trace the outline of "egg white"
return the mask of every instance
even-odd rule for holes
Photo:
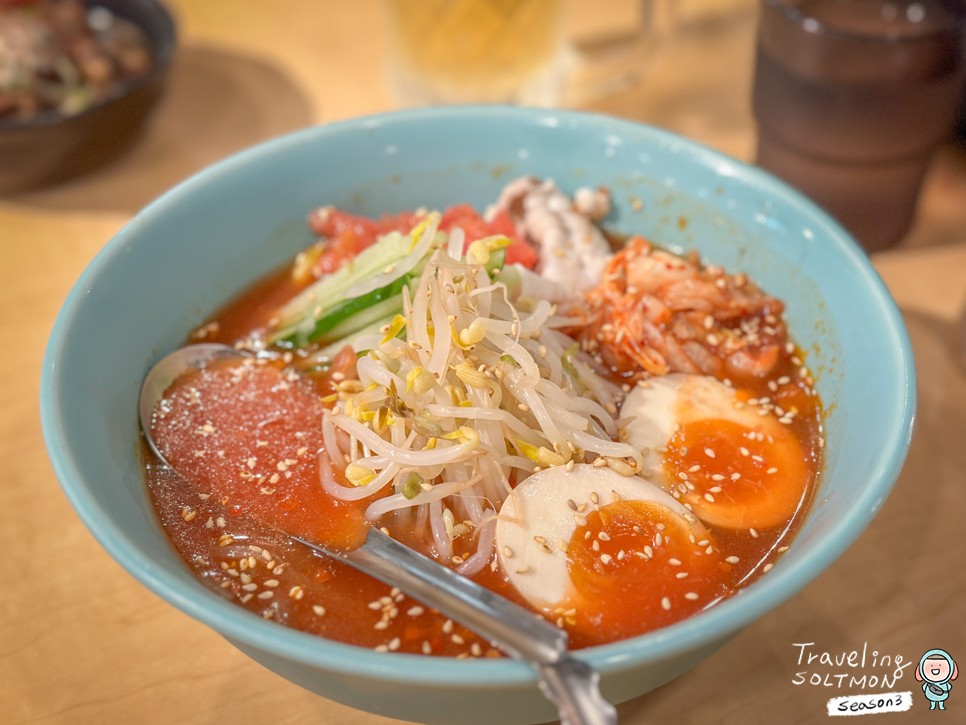
[[[582,464],[569,471],[564,467],[551,467],[535,473],[518,485],[502,505],[496,526],[497,555],[501,566],[510,581],[527,600],[537,608],[552,609],[564,603],[574,594],[575,588],[568,570],[567,548],[580,518],[571,503],[585,513],[596,506],[593,502],[595,497],[600,507],[619,500],[639,500],[660,505],[682,518],[695,529],[696,535],[705,536],[706,531],[689,511],[658,486],[638,476],[624,476],[608,468]]]

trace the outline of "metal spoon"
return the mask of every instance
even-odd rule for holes
[[[370,528],[365,543],[355,550],[342,551],[281,531],[290,539],[310,548],[318,555],[335,558],[406,593],[485,637],[512,657],[532,664],[538,672],[540,690],[555,705],[563,725],[613,725],[616,721],[616,710],[599,692],[599,674],[568,652],[568,634],[544,619],[426,557],[400,544],[376,528]],[[180,348],[157,363],[149,372],[142,385],[139,409],[141,426],[148,444],[161,461],[171,466],[151,435],[153,411],[169,386],[181,375],[193,369],[200,369],[216,359],[245,357],[249,354],[221,344],[199,344]]]

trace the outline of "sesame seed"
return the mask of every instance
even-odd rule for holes
[[[262,592],[257,595],[257,598],[263,600],[271,598],[274,596],[274,592],[268,590]]]
[[[326,612],[325,608],[320,605],[313,605],[312,609],[314,613],[318,616],[324,616]]]
[[[740,561],[739,557],[735,556],[729,556],[725,558],[725,562],[732,564],[736,564]]]
[[[710,493],[705,493],[703,498],[707,501],[711,503],[715,502],[714,496]]]
[[[670,558],[668,561],[669,564],[673,566],[678,566],[682,565],[682,563],[679,559],[675,558]]]
[[[750,528],[749,530],[749,534],[750,534],[752,538],[758,538],[759,534],[755,528]]]
[[[408,616],[414,617],[422,615],[425,611],[423,607],[419,606],[412,606],[407,612]]]
[[[671,603],[669,598],[667,597],[663,597],[661,601],[661,605],[664,610],[670,610],[671,606]]]
[[[682,572],[675,573],[675,577],[678,579],[683,579],[688,577],[688,572]]]
[[[687,599],[693,601],[698,599],[698,594],[694,592],[689,592],[684,595],[685,599]]]
[[[391,651],[395,651],[399,649],[401,645],[401,641],[398,637],[394,637],[388,644],[388,649]]]
[[[710,458],[714,459],[716,456],[715,452],[711,449],[709,448],[705,448],[704,451],[705,455],[709,457]]]
[[[773,568],[773,564],[772,563],[768,563],[762,568],[763,573],[767,573],[769,571]]]

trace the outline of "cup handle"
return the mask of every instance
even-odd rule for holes
[[[564,103],[568,106],[582,106],[622,92],[639,84],[649,68],[665,47],[673,33],[675,25],[675,12],[672,0],[638,0],[637,24],[625,30],[581,37],[567,43],[563,50],[566,79]]]

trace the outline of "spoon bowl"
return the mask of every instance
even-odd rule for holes
[[[202,369],[213,360],[249,356],[247,352],[220,343],[202,343],[178,348],[155,364],[144,378],[139,397],[139,419],[145,440],[153,453],[166,465],[173,468],[154,440],[152,434],[152,420],[155,408],[165,392],[177,378],[193,369]]]

